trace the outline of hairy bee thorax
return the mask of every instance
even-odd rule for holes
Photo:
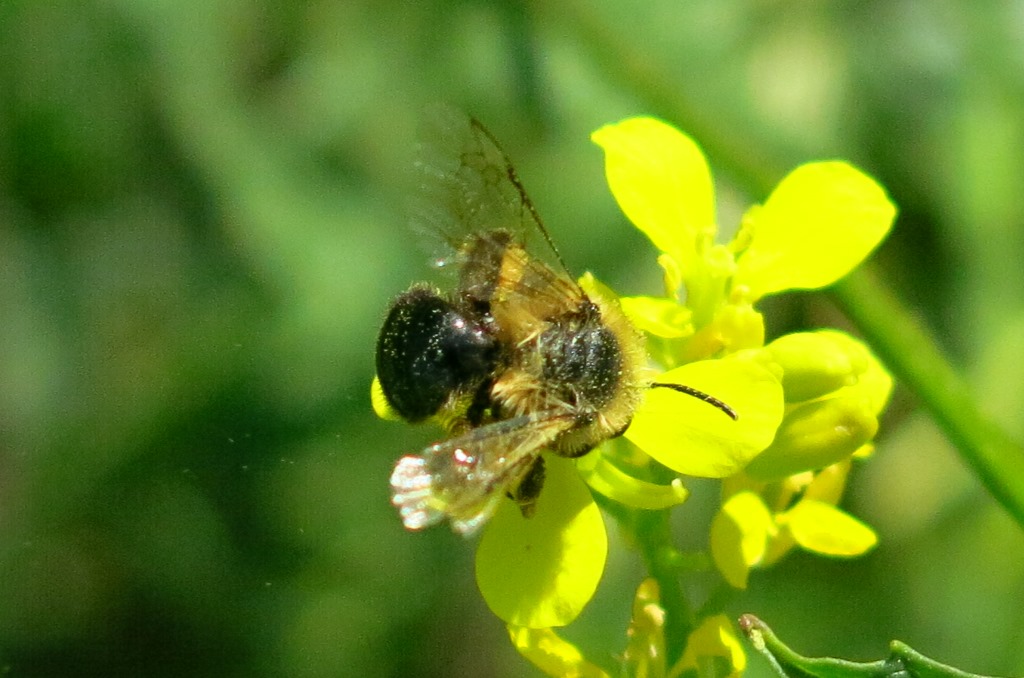
[[[608,438],[620,435],[626,428],[643,390],[640,376],[645,356],[641,337],[626,320],[616,303],[584,298],[577,309],[536,326],[517,342],[507,367],[494,382],[490,392],[494,406],[502,418],[540,411],[557,410],[569,413],[574,424],[551,443],[550,449],[564,456],[580,456]],[[532,326],[520,320],[516,326],[522,328]]]

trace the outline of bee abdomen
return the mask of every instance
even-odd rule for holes
[[[379,335],[376,359],[377,374],[385,397],[398,414],[408,421],[415,422],[436,414],[453,393],[473,390],[487,378],[493,369],[497,353],[497,342],[482,324],[466,317],[448,301],[426,286],[416,286],[398,297],[391,308]]]

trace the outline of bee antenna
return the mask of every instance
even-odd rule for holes
[[[738,420],[738,413],[728,405],[722,401],[702,391],[685,385],[668,383],[652,383],[651,388],[657,387],[670,389],[696,398],[718,409],[723,412],[733,420]]]

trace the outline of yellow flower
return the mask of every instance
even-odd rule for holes
[[[603,573],[609,543],[604,522],[591,491],[629,509],[667,510],[688,498],[683,475],[723,479],[723,505],[711,524],[710,554],[726,582],[744,589],[751,568],[775,562],[796,546],[830,556],[854,556],[872,548],[877,539],[871,529],[837,508],[853,458],[867,454],[892,387],[892,378],[861,342],[841,332],[827,330],[786,335],[765,345],[765,322],[755,305],[762,297],[787,290],[824,288],[848,273],[878,245],[890,228],[896,210],[876,181],[845,162],[809,163],[787,175],[764,203],[747,211],[732,241],[719,243],[713,184],[708,164],[696,143],[677,130],[653,118],[633,118],[597,130],[592,139],[605,150],[608,182],[624,213],[656,246],[665,284],[665,296],[623,298],[620,305],[633,323],[648,336],[648,352],[658,365],[647,393],[624,435],[575,460],[545,454],[547,477],[532,517],[526,518],[513,501],[504,501],[484,529],[476,560],[477,581],[488,606],[507,624],[515,647],[549,675],[606,676],[552,630],[573,621],[592,597]],[[740,675],[746,659],[728,619],[711,613],[696,621],[680,661],[669,670],[665,666],[663,616],[653,581],[638,590],[626,656],[627,673],[676,676],[693,671]],[[589,296],[615,303],[616,295],[587,274],[579,282]],[[680,385],[709,395],[704,399],[686,396]]]
[[[624,298],[621,305],[634,323],[649,335],[649,351],[665,370],[658,382],[685,383],[727,402],[740,417],[733,423],[697,401],[687,403],[671,390],[651,390],[624,437],[663,465],[681,474],[724,478],[723,505],[712,526],[711,554],[728,583],[745,588],[749,568],[775,561],[795,545],[827,555],[857,555],[872,547],[877,539],[871,530],[836,507],[853,457],[869,448],[893,384],[890,376],[863,344],[842,332],[822,331],[785,335],[765,346],[764,321],[755,304],[764,296],[789,290],[824,288],[848,273],[873,251],[891,228],[896,209],[877,182],[845,161],[805,163],[784,178],[763,204],[748,209],[731,243],[718,243],[714,191],[708,163],[695,142],[674,128],[653,118],[633,118],[599,129],[592,137],[605,151],[608,182],[622,210],[661,252],[658,261],[664,272],[666,296]]]
[[[724,504],[711,525],[711,549],[713,558],[724,579],[734,588],[745,589],[751,569],[774,564],[796,546],[829,557],[854,557],[864,554],[877,544],[877,537],[871,528],[836,506],[842,494],[853,461],[848,458],[819,471],[797,474],[772,484],[760,483],[743,474],[727,480],[723,488]]]
[[[768,482],[842,462],[869,442],[877,430],[877,418],[891,390],[891,378],[861,343],[837,331],[784,336],[765,347],[763,318],[754,306],[761,297],[789,289],[822,287],[845,275],[874,249],[890,228],[896,210],[873,179],[843,162],[810,163],[789,174],[763,205],[750,208],[732,242],[718,244],[713,184],[706,160],[695,142],[670,126],[650,118],[634,118],[596,131],[593,138],[605,151],[608,182],[623,211],[657,248],[666,283],[666,297],[627,297],[620,301],[629,318],[648,335],[651,354],[666,370],[655,377],[656,383],[685,385],[712,395],[740,415],[734,420],[706,402],[667,388],[650,388],[623,437],[636,448],[612,442],[578,460],[573,474],[571,461],[548,459],[550,479],[533,518],[527,520],[508,502],[486,528],[477,556],[477,581],[492,611],[514,627],[540,629],[567,624],[578,615],[599,584],[608,545],[603,520],[585,486],[624,506],[648,510],[665,509],[683,502],[688,494],[680,478],[651,483],[650,459],[680,475],[727,479],[726,488],[742,481],[756,484],[759,490],[734,498],[728,493],[712,534],[712,553],[728,582],[743,587],[749,568],[780,556],[795,544],[825,553],[847,554],[866,548],[874,533],[834,507],[839,498],[814,503],[810,497],[771,512],[757,492],[767,492]],[[579,281],[589,295],[616,298],[589,274]]]
[[[634,598],[630,623],[626,633],[627,643],[615,675],[639,678],[680,678],[686,675],[717,675],[738,678],[746,668],[746,656],[740,640],[728,618],[720,614],[704,618],[688,635],[685,651],[672,668],[668,669],[664,635],[665,611],[661,606],[659,589],[655,579],[645,579],[638,587]],[[532,629],[510,626],[509,631],[513,644],[520,653],[547,675],[556,678],[610,678],[606,670],[588,660],[575,645],[561,637],[552,629]]]

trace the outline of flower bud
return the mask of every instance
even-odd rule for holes
[[[845,389],[834,397],[793,406],[786,414],[773,442],[746,467],[746,473],[759,480],[776,480],[796,473],[828,466],[849,456],[876,434],[878,424],[871,401],[858,389]]]
[[[786,335],[774,341],[766,347],[769,354],[783,369],[784,375],[782,379],[786,403],[795,403],[816,399],[856,382],[859,375],[867,369],[867,357],[862,347],[854,341],[839,341],[835,332],[806,332]]]

